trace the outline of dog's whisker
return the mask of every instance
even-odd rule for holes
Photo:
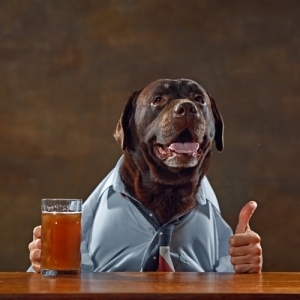
[[[179,178],[180,178],[181,181],[182,179],[182,178],[179,173],[177,173]]]

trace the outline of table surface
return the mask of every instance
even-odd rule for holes
[[[157,299],[240,299],[300,299],[300,272],[290,273],[274,272],[276,273],[246,274],[212,273],[181,273],[183,272],[169,273],[152,272],[146,273],[125,272],[115,273],[89,273],[78,276],[43,277],[39,274],[22,272],[4,272],[0,274],[0,299],[53,299]]]

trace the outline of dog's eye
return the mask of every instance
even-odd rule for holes
[[[155,105],[159,104],[163,102],[163,98],[161,96],[157,96],[157,98],[156,96],[152,103],[154,105]]]
[[[195,101],[201,103],[202,105],[206,105],[206,103],[203,97],[199,95],[196,95],[194,99]]]

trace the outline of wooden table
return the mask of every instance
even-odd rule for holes
[[[81,274],[80,276],[44,277],[34,273],[20,273],[6,272],[0,274],[0,299],[41,299],[45,300],[66,299],[153,299],[232,299],[300,299],[300,273],[272,273],[250,274],[206,273],[133,273],[126,272],[122,273],[97,273]]]

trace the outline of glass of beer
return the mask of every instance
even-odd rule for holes
[[[80,249],[82,229],[81,231],[81,224],[82,200],[78,199],[42,199],[41,203],[42,219],[42,234],[41,239],[42,243],[41,258],[41,274],[44,276],[71,275],[75,275],[80,274],[81,262],[81,254]]]

